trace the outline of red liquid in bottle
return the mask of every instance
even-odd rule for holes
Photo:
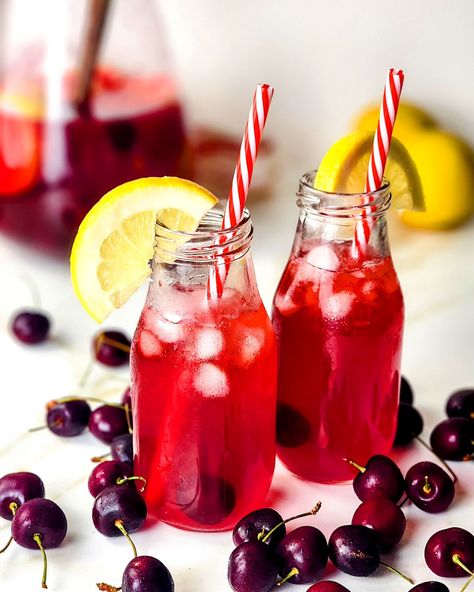
[[[238,291],[228,288],[221,299],[209,306],[204,285],[193,289],[161,288],[156,306],[146,306],[141,315],[132,346],[132,391],[134,411],[135,473],[148,479],[144,495],[150,515],[182,528],[194,530],[224,530],[232,528],[241,516],[262,504],[270,485],[274,469],[275,441],[276,346],[271,324],[261,302],[246,302]]]
[[[350,256],[350,244],[319,245],[316,241],[306,241],[298,256],[292,255],[284,272],[274,300],[273,323],[279,345],[280,354],[277,433],[278,455],[287,467],[301,477],[320,482],[334,482],[353,478],[353,471],[342,458],[350,458],[363,463],[374,453],[386,453],[391,449],[396,429],[404,310],[403,299],[397,277],[390,256],[376,256],[355,261]]]
[[[130,78],[106,71],[97,71],[90,115],[71,112],[65,119],[48,114],[48,104],[43,98],[36,103],[17,94],[5,95],[0,113],[0,230],[5,233],[50,253],[63,255],[68,252],[81,220],[96,201],[105,193],[119,184],[140,177],[178,174],[185,141],[181,108],[175,97],[172,83],[164,77],[153,79]]]

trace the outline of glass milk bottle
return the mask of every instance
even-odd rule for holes
[[[135,472],[148,480],[144,493],[150,515],[184,529],[210,531],[230,529],[241,516],[263,503],[272,479],[275,456],[276,374],[276,346],[272,327],[258,292],[251,254],[252,226],[247,210],[241,223],[233,229],[221,231],[222,214],[212,211],[206,216],[197,233],[185,235],[157,225],[156,254],[153,273],[145,305],[133,340],[131,361],[134,420]],[[219,243],[227,251],[219,263],[230,268],[222,296],[218,299],[208,296],[209,273],[216,260]]]
[[[335,482],[353,478],[353,471],[344,458],[363,464],[375,453],[387,453],[391,448],[396,430],[404,309],[403,297],[391,257],[385,217],[391,198],[389,183],[369,195],[338,195],[313,189],[315,174],[313,170],[301,178],[297,195],[300,214],[292,251],[274,298],[273,323],[279,347],[279,373],[277,427],[277,444],[279,457],[290,470],[303,478],[319,482]],[[369,218],[371,229],[369,244],[364,251],[354,251],[354,232],[366,213]],[[370,210],[363,207],[371,199]]]

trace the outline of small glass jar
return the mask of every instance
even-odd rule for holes
[[[403,297],[391,257],[385,217],[391,198],[389,183],[371,194],[341,195],[314,190],[315,170],[301,177],[297,194],[300,215],[292,252],[274,298],[273,323],[277,338],[280,359],[278,392],[277,439],[279,457],[290,470],[303,478],[319,482],[336,482],[353,478],[353,471],[344,459],[351,459],[363,465],[373,453],[386,453],[391,449],[396,429],[404,312]],[[365,249],[353,248],[356,229],[364,220],[371,226],[370,238]]]
[[[147,299],[133,340],[131,359],[135,457],[135,472],[147,479],[144,495],[150,515],[184,529],[210,531],[231,529],[241,516],[263,503],[272,479],[275,457],[276,377],[277,363],[274,333],[257,288],[250,248],[252,227],[248,211],[237,228],[221,231],[222,213],[213,211],[207,214],[197,233],[185,234],[157,225],[156,257]],[[217,263],[228,267],[229,272],[221,298],[210,298],[207,288],[210,269]],[[224,249],[225,255],[215,258]]]

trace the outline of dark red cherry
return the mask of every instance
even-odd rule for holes
[[[465,568],[474,572],[474,537],[471,533],[464,529],[456,527],[452,527],[437,532],[430,537],[425,547],[425,560],[429,568],[437,575],[441,577],[466,577],[467,573]]]
[[[311,426],[308,420],[295,408],[287,404],[279,403],[277,407],[277,442],[280,446],[288,448],[293,448],[301,446],[307,442],[311,436]]]
[[[44,485],[42,481],[37,475],[30,472],[17,472],[4,475],[0,480],[0,516],[8,520],[12,520],[14,515],[19,507],[29,500],[37,498],[43,498],[45,494]]]
[[[228,581],[231,587],[234,592],[270,592],[275,586],[278,575],[278,565],[276,557],[272,549],[267,545],[257,542],[246,542],[241,544],[232,551],[228,563]]]
[[[39,534],[41,538],[41,543],[44,549],[59,547],[65,536],[67,531],[67,521],[64,513],[60,507],[54,502],[48,499],[42,498],[37,498],[27,501],[19,507],[12,521],[12,536],[16,543],[23,547],[30,549],[38,549],[38,545],[34,538],[35,534]]]
[[[126,414],[125,410],[121,407],[109,405],[104,405],[97,408],[91,413],[89,421],[89,428],[92,434],[104,443],[110,444],[114,438],[129,431]]]
[[[133,466],[133,437],[131,433],[127,433],[115,437],[110,445],[112,458],[115,460],[128,463]]]
[[[340,584],[336,582],[330,581],[321,581],[312,585],[306,592],[351,592],[347,588]]]
[[[130,347],[131,343],[127,336],[123,332],[114,330],[102,331],[95,335],[93,342],[93,351],[95,359],[102,364],[107,366],[114,367],[121,366],[129,362]]]
[[[50,328],[50,322],[47,316],[34,310],[27,310],[16,313],[11,322],[11,331],[18,340],[25,344],[33,345],[43,342],[47,339]]]
[[[423,461],[412,466],[408,471],[405,479],[406,487],[406,492],[409,498],[417,507],[426,512],[433,513],[441,512],[447,509],[453,500],[455,493],[455,489],[453,481],[446,471],[438,465],[428,461]]]
[[[401,446],[409,444],[416,437],[422,432],[424,423],[421,415],[415,407],[406,403],[400,403],[398,411],[397,429],[394,441],[394,446]]]
[[[119,527],[120,524],[129,534],[138,530],[145,521],[147,513],[145,502],[134,486],[130,485],[112,485],[101,491],[96,498],[93,506],[92,517],[94,525],[99,532],[106,536],[112,537],[119,536],[124,533]]]
[[[284,580],[296,584],[304,584],[313,583],[321,577],[327,564],[328,556],[328,546],[324,534],[318,529],[311,526],[301,526],[287,534],[277,547],[275,552],[278,559],[279,569],[279,574]]]
[[[347,574],[360,577],[369,575],[376,571],[380,564],[380,549],[379,538],[376,532],[369,528],[359,525],[348,525],[337,528],[332,534],[328,542],[329,552],[329,557],[336,567]]]
[[[236,546],[246,542],[256,542],[260,540],[275,527],[283,522],[283,518],[278,512],[271,508],[262,508],[249,513],[237,522],[233,530],[233,541]],[[284,523],[265,541],[272,547],[276,547],[286,534],[286,528]]]
[[[404,514],[398,505],[388,499],[380,498],[374,498],[359,505],[354,514],[352,520],[352,524],[362,525],[373,529],[378,535],[382,552],[386,552],[399,543],[403,536],[406,526],[406,519]]]
[[[65,514],[58,505],[49,499],[40,498],[36,498],[25,502],[17,511],[12,521],[11,534],[16,543],[25,548],[41,551],[43,556],[43,568],[42,587],[47,589],[47,559],[45,550],[58,547],[65,538],[67,531],[67,520]]]
[[[128,405],[129,409],[133,408],[132,407],[131,389],[129,385],[123,393],[122,397],[122,401],[121,402],[123,406]]]
[[[88,487],[89,491],[94,498],[102,491],[106,488],[112,485],[117,485],[117,480],[119,480],[133,476],[133,468],[127,463],[120,462],[113,460],[115,461],[105,461],[95,466],[90,475],[88,482]]]
[[[409,590],[409,592],[450,592],[448,588],[445,584],[439,582],[433,581],[428,581],[419,584]]]
[[[73,437],[82,433],[88,425],[91,413],[90,405],[85,401],[77,399],[63,402],[58,402],[52,401],[47,407],[46,423],[50,431],[61,437]]]
[[[187,502],[190,491],[183,495],[183,510],[190,518],[199,523],[210,525],[219,523],[230,515],[235,506],[235,489],[229,482],[220,477],[207,474],[201,474],[198,482],[192,494],[192,498]]]
[[[404,492],[405,485],[403,476],[399,468],[389,457],[381,455],[375,455],[369,459],[365,467],[355,465],[360,471],[358,475],[354,478],[353,485],[354,491],[361,501],[382,497],[395,502],[399,500]]]
[[[474,420],[461,417],[454,417],[445,420],[438,424],[433,430],[430,437],[430,443],[433,450],[440,458],[447,460],[470,460],[474,455]]]
[[[173,579],[169,571],[163,563],[154,557],[148,556],[138,556],[129,562],[124,571],[122,579],[122,592],[174,592],[175,587]]]
[[[414,401],[413,389],[407,379],[402,375],[400,386],[400,402],[407,404],[412,405]]]
[[[463,389],[458,390],[451,394],[446,405],[446,412],[449,417],[462,417],[472,419],[474,419],[474,388]]]

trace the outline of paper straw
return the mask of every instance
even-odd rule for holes
[[[259,84],[255,91],[243,137],[238,160],[236,166],[223,220],[221,230],[229,229],[238,225],[242,218],[260,142],[274,91],[273,87],[267,84]],[[208,285],[208,295],[212,298],[221,297],[230,265],[221,259],[211,267]],[[225,253],[225,248],[223,248],[221,255]]]
[[[374,138],[373,146],[370,158],[365,187],[365,193],[378,190],[382,185],[383,177],[398,109],[404,78],[404,71],[391,68],[388,72],[382,100],[377,128]],[[371,232],[374,223],[372,218],[366,216],[368,211],[364,210],[364,218],[356,225],[354,241],[357,255],[364,254],[367,250]]]

